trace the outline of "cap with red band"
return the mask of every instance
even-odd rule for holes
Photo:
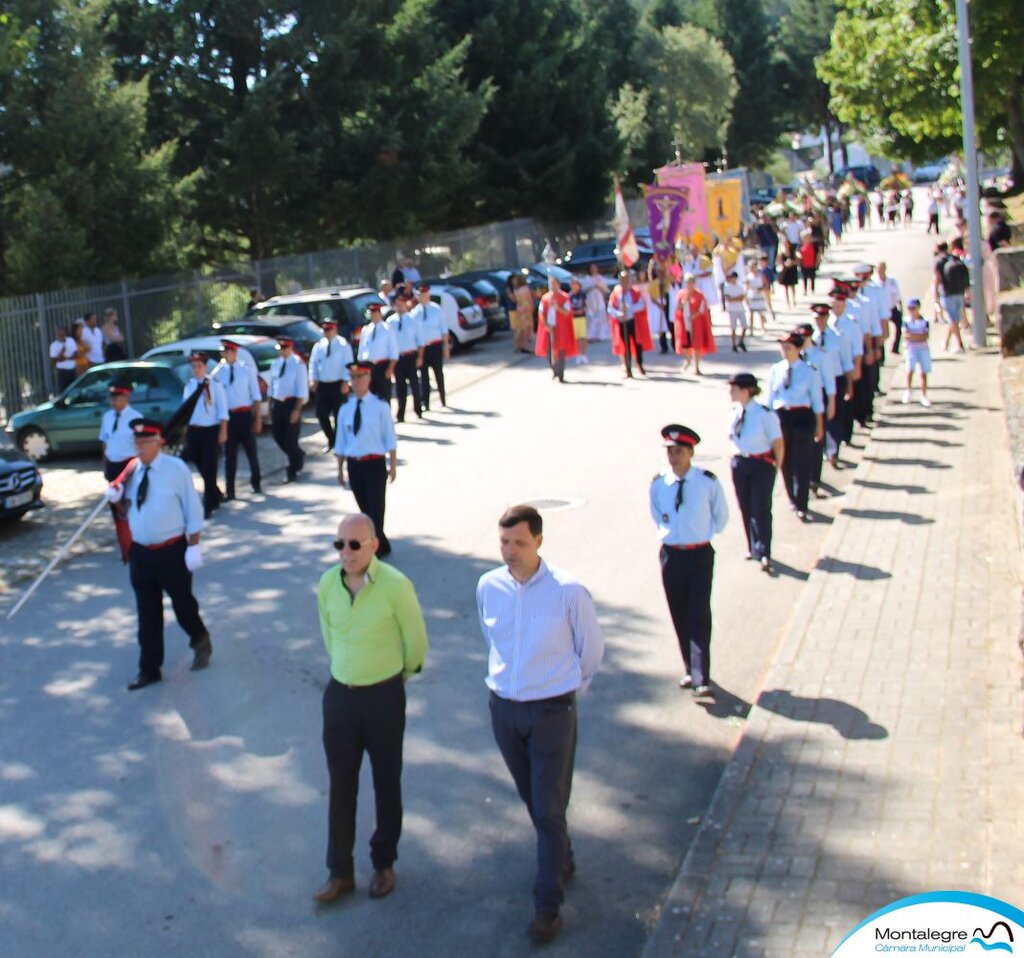
[[[194,351],[189,355],[190,363],[198,362],[202,362],[204,363],[208,361],[208,357],[206,353],[201,351]]]
[[[132,392],[132,388],[130,385],[114,384],[109,387],[109,393],[112,395],[122,395],[129,396]]]
[[[230,339],[222,339],[221,342],[223,350],[237,350],[241,347],[238,343]]]
[[[161,438],[163,434],[163,430],[161,424],[151,419],[140,418],[131,421],[129,425],[136,438],[156,437]]]
[[[661,431],[661,435],[664,441],[665,447],[685,446],[692,447],[700,442],[700,436],[693,430],[688,427],[678,424],[671,424],[664,427]]]
[[[322,324],[323,329],[337,328],[337,321],[329,319],[323,321]]]
[[[286,348],[290,348],[294,347],[294,340],[290,338],[286,337],[278,337],[276,341],[278,348],[282,349]]]

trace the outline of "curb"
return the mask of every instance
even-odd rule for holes
[[[810,619],[822,591],[816,585],[830,570],[820,565],[822,557],[832,555],[831,545],[842,537],[851,518],[841,522],[847,506],[853,506],[857,487],[856,481],[872,448],[871,433],[853,475],[842,509],[837,513],[803,591],[753,701],[747,722],[733,755],[729,759],[696,834],[684,858],[678,874],[659,909],[659,916],[641,953],[644,958],[666,958],[678,955],[678,949],[689,920],[688,916],[702,901],[721,836],[733,820],[766,731],[770,713],[758,705],[762,692],[773,682],[778,683],[773,677],[779,672],[787,672],[796,659],[805,636],[804,627]],[[876,416],[876,424],[884,419],[884,408],[890,403],[889,392],[897,386],[896,379],[900,366],[892,368],[882,407]]]

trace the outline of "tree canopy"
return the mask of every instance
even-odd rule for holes
[[[929,159],[961,148],[961,119],[955,6],[952,0],[837,0],[838,11],[830,50],[819,60],[819,72],[830,88],[835,115],[882,146],[888,154],[918,160]],[[1012,147],[1017,167],[1024,165],[1024,36],[1019,24],[1019,9],[1014,0],[988,0],[970,5],[975,103],[980,148]]]

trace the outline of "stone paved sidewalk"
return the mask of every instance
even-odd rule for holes
[[[857,922],[891,900],[929,890],[959,888],[1024,903],[1024,745],[1021,734],[1020,553],[995,350],[936,359],[932,409],[899,403],[903,382],[893,385],[842,511],[836,519],[737,749],[648,944],[648,956],[827,956]]]

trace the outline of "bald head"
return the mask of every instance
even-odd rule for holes
[[[355,513],[345,517],[338,526],[337,541],[340,562],[346,575],[359,576],[365,574],[376,552],[379,543],[376,536],[373,522],[365,513]],[[355,543],[358,547],[352,548]]]

